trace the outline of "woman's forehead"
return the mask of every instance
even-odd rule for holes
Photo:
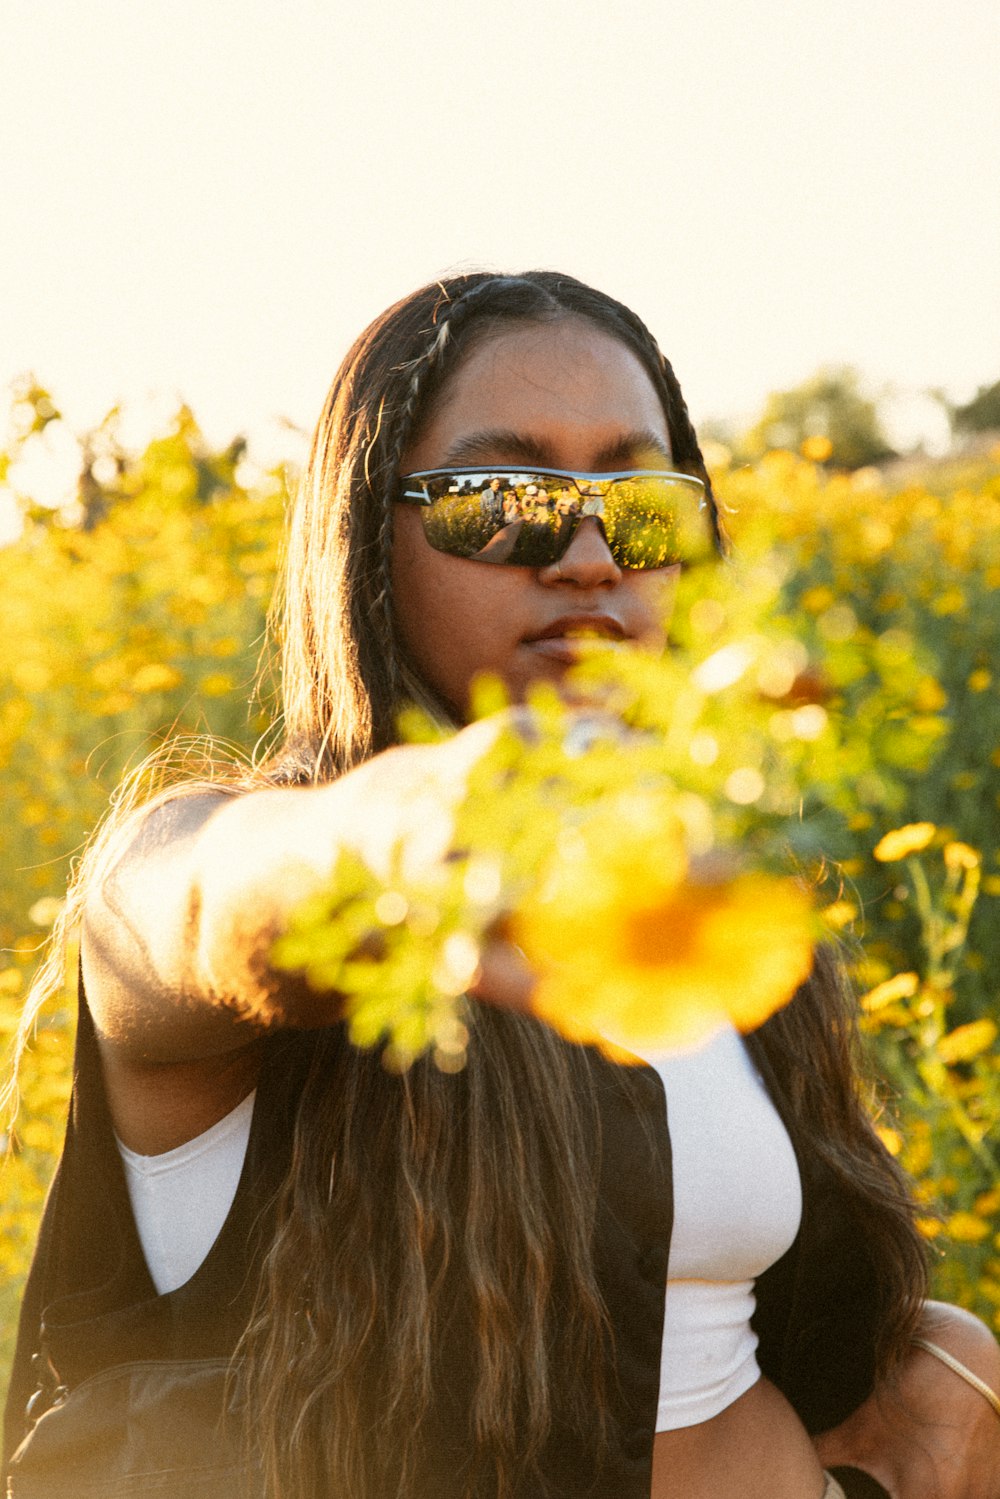
[[[573,315],[549,322],[505,324],[474,344],[449,377],[404,457],[404,471],[505,458],[556,467],[577,466],[607,467],[612,459],[627,465],[642,456],[634,451],[639,446],[669,457],[671,450],[667,421],[658,390],[641,359],[626,343],[585,319]],[[578,455],[570,466],[566,458],[571,450]]]

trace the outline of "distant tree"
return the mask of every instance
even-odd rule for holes
[[[964,405],[948,407],[954,431],[959,432],[979,432],[1000,429],[1000,379],[991,385],[979,387],[975,397]]]
[[[139,453],[128,452],[119,439],[121,408],[115,405],[97,426],[70,437],[49,391],[29,372],[15,381],[10,390],[6,444],[0,447],[0,484],[10,484],[14,500],[26,521],[39,525],[53,524],[90,531],[100,524],[117,505],[156,490],[163,509],[208,506],[240,489],[237,472],[247,449],[246,437],[238,435],[223,450],[212,448],[187,404],[180,404],[167,427]],[[75,454],[78,467],[74,495],[59,506],[41,503],[13,481],[19,476],[18,465],[58,430]]]
[[[805,455],[838,468],[855,469],[896,456],[881,427],[876,403],[862,392],[858,371],[846,366],[824,368],[792,390],[772,392],[757,423],[745,434],[740,447],[751,457],[772,449],[781,448],[804,451]]]

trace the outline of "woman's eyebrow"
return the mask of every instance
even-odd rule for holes
[[[528,434],[516,432],[512,429],[491,428],[478,430],[458,438],[447,451],[440,466],[444,468],[479,462],[493,462],[500,453],[512,461],[546,466],[550,451],[546,444]]]
[[[616,463],[628,467],[630,461],[641,455],[652,451],[670,463],[674,461],[669,442],[659,434],[649,429],[641,429],[624,434],[598,452],[595,459],[596,467],[610,467]]]
[[[505,461],[531,463],[546,467],[558,467],[553,449],[550,444],[534,435],[509,429],[492,428],[478,430],[460,437],[450,446],[441,463],[442,468],[467,465],[478,462],[496,462],[498,454],[503,454]],[[669,443],[659,434],[648,428],[620,434],[595,452],[592,461],[594,469],[610,468],[617,464],[626,467],[639,456],[653,452],[670,464],[674,462]]]

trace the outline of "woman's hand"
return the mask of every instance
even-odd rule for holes
[[[467,991],[472,998],[523,1014],[531,1014],[531,1002],[537,978],[520,948],[498,933],[484,944],[476,977]]]
[[[509,940],[508,919],[500,918],[484,941],[476,977],[467,992],[473,998],[517,1013],[530,1014],[538,977],[521,948]],[[583,754],[600,741],[621,744],[640,738],[615,715],[589,707],[568,712],[563,747],[570,757]],[[459,737],[476,746],[476,734],[485,745],[501,730],[512,730],[530,746],[537,738],[537,724],[530,708],[514,706],[466,728]],[[559,795],[554,786],[552,795]]]
[[[1000,1499],[1000,1418],[981,1394],[933,1355],[915,1346],[896,1375],[878,1388],[844,1423],[816,1439],[817,1452],[825,1466],[856,1465],[873,1475],[895,1499]],[[944,1349],[995,1390],[1000,1390],[1000,1346],[986,1325],[962,1308],[928,1301],[919,1334]]]

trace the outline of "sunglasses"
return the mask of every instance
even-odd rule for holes
[[[456,468],[412,473],[402,477],[401,502],[420,506],[425,536],[432,547],[449,555],[491,563],[540,568],[561,560],[582,521],[591,515],[598,521],[617,566],[632,570],[652,569],[699,561],[716,552],[713,524],[703,482],[695,477],[663,470],[637,470],[613,473],[582,473],[540,468],[530,470]]]

